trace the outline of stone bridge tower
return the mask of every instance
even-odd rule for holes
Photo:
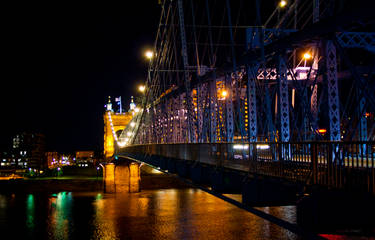
[[[108,102],[106,106],[106,110],[103,116],[104,122],[104,155],[105,159],[108,159],[112,157],[114,153],[115,149],[115,140],[114,135],[117,135],[118,138],[122,131],[127,125],[131,120],[133,116],[131,111],[127,112],[122,112],[122,109],[118,112],[114,112],[112,108],[112,104],[109,96]],[[120,107],[121,109],[121,104]]]

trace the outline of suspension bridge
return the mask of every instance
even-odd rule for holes
[[[299,202],[302,210],[312,215],[314,210],[329,220],[333,218],[323,213],[335,205],[342,210],[349,204],[359,206],[352,213],[346,208],[346,213],[351,217],[358,209],[363,215],[367,208],[370,213],[374,212],[372,201],[375,194],[375,80],[375,59],[374,4],[368,1],[302,0],[286,1],[173,0],[161,2],[161,13],[152,56],[149,63],[145,91],[137,111],[133,111],[126,128],[119,132],[113,131],[114,155],[131,165],[146,164],[165,171],[177,174],[218,193],[236,192],[242,194],[242,203],[253,205]],[[115,181],[115,165],[122,161],[111,157],[108,165],[107,178]],[[126,170],[135,182],[130,184],[132,189],[137,192],[139,169],[134,172]],[[323,205],[312,209],[311,200]],[[302,201],[306,195],[314,196],[310,200]],[[334,214],[336,223],[341,215]]]

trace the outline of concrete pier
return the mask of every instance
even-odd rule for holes
[[[140,166],[137,162],[126,161],[118,164],[111,163],[104,165],[104,172],[103,179],[105,188],[105,192],[110,193],[122,193],[127,192],[132,193],[140,191]]]

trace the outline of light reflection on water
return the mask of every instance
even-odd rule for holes
[[[68,192],[61,192],[49,198],[50,213],[49,217],[48,232],[54,239],[68,239],[70,230],[74,225],[74,219],[72,216],[73,197],[71,192],[67,193]]]
[[[290,232],[204,192],[196,189],[166,189],[161,190],[147,190],[139,193],[127,194],[81,193],[62,192],[55,194],[17,194],[13,196],[0,194],[0,229],[2,233],[12,234],[9,239],[27,238],[50,239],[150,239],[298,239],[295,235]],[[263,210],[273,214],[287,214],[290,209],[282,207],[278,209],[270,209]],[[284,219],[293,221],[295,219]]]

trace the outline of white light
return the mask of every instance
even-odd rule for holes
[[[127,136],[129,137],[133,134],[131,132],[127,132]]]
[[[287,1],[283,0],[281,2],[280,0],[279,6],[282,8],[286,6],[287,5]]]
[[[248,149],[249,146],[248,145],[236,144],[234,146],[233,144],[233,149],[239,150],[243,150]]]
[[[151,171],[152,173],[157,174],[162,174],[162,172],[158,170],[153,168]]]
[[[135,108],[134,110],[137,114],[140,110],[139,108]]]
[[[263,149],[261,150],[268,149],[271,147],[269,145],[265,144],[260,144],[255,147],[258,149]]]
[[[134,127],[136,125],[135,122],[131,122],[130,125],[132,127]]]
[[[139,86],[138,90],[141,92],[144,92],[145,91],[145,87],[146,86],[143,85]]]
[[[153,52],[151,51],[146,51],[145,56],[147,57],[145,58],[151,59],[153,56]]]
[[[118,146],[120,147],[124,147],[126,144],[126,142],[117,142]]]

